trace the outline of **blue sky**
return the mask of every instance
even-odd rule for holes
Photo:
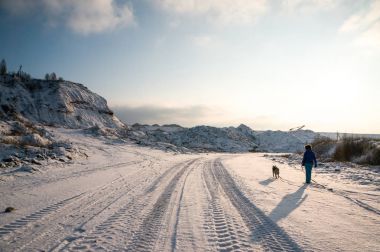
[[[234,0],[141,0],[137,1],[93,0],[2,0],[0,4],[0,58],[6,58],[9,70],[16,70],[19,64],[33,76],[42,78],[46,72],[54,72],[66,79],[82,83],[97,93],[105,97],[121,118],[130,123],[177,123],[187,126],[202,124],[218,126],[237,125],[243,122],[255,129],[277,129],[286,130],[294,126],[306,124],[307,128],[320,131],[380,133],[380,104],[377,100],[380,95],[380,2],[376,0]]]

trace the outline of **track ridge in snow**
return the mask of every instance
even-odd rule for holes
[[[171,250],[172,252],[176,251],[177,247],[177,239],[180,219],[182,208],[183,200],[185,192],[186,185],[189,176],[193,171],[196,167],[197,169],[200,165],[201,164],[197,164],[197,166],[198,167],[194,166],[189,170],[185,176],[185,177],[180,189],[180,193],[177,200],[178,204],[177,208],[175,210],[175,216],[174,231],[172,232],[171,239]]]
[[[126,220],[129,220],[128,215],[134,204],[138,201],[137,198],[141,197],[141,192],[143,191],[147,181],[145,177],[141,175],[138,170],[133,174],[137,176],[136,179],[130,180],[135,182],[129,187],[127,192],[123,194],[113,202],[106,206],[99,213],[105,210],[111,211],[111,212],[106,219],[96,226],[94,230],[87,233],[77,233],[66,237],[62,242],[58,244],[54,247],[53,251],[64,251],[71,250],[73,251],[82,250],[89,247],[89,246],[95,249],[101,247],[100,243],[107,245],[108,243],[101,238],[110,238],[110,234],[114,233],[118,229],[117,231],[121,231],[113,225]],[[118,201],[118,203],[115,210],[109,210],[110,206]],[[82,223],[79,227],[80,230],[85,224],[89,221]],[[136,212],[131,216],[136,216]],[[90,220],[96,216],[92,216],[89,220]],[[152,165],[151,161],[149,165]]]
[[[163,179],[164,178],[168,176],[174,170],[178,169],[178,166],[176,165],[168,169],[156,179],[155,180],[149,187],[147,190],[148,193],[152,192],[156,189],[159,184]],[[185,162],[185,166],[188,166],[194,163],[197,160],[193,160]]]
[[[135,179],[129,180],[121,176],[104,185],[59,202],[13,222],[4,226],[2,230],[3,241],[0,241],[0,245],[5,242],[9,248],[13,248],[13,251],[23,251],[26,249],[40,249],[44,248],[49,249],[61,246],[62,244],[75,239],[76,233],[83,237],[83,226],[96,216],[104,212],[109,212],[108,208],[112,205],[129,195],[133,187],[141,186],[149,180],[149,176],[141,176],[140,170],[135,170],[128,175],[129,179],[136,177]],[[151,174],[152,169],[145,170]],[[119,162],[116,167],[121,165]]]
[[[208,242],[219,251],[252,251],[253,247],[249,240],[249,231],[242,220],[238,218],[239,213],[229,205],[228,199],[224,194],[215,175],[212,170],[213,161],[206,162],[204,169],[204,178],[206,191],[208,192],[209,198],[209,203],[208,207],[205,211],[206,219],[204,224],[204,228],[208,238]]]
[[[363,201],[356,199],[354,199],[343,193],[336,193],[339,195],[345,198],[355,204],[366,210],[374,213],[378,215],[380,215],[380,210],[373,207],[368,204],[363,202]]]
[[[167,212],[169,207],[169,203],[172,197],[173,193],[177,186],[180,179],[190,167],[198,160],[196,159],[187,164],[182,168],[177,173],[171,180],[159,197],[153,206],[153,208],[147,216],[143,221],[139,229],[135,234],[135,235],[132,239],[131,244],[127,247],[127,251],[150,251],[154,249],[155,243],[159,234],[159,232],[163,225],[162,225],[164,217]]]
[[[77,195],[63,200],[55,203],[37,211],[14,221],[1,227],[0,228],[0,238],[7,240],[6,236],[25,227],[34,222],[36,222],[44,218],[48,215],[56,211],[60,208],[64,206],[74,200],[83,195],[85,193],[82,193]]]
[[[25,227],[22,234],[15,234],[7,239],[8,243],[13,247],[14,251],[22,251],[25,249],[39,249],[41,245],[50,248],[58,241],[71,233],[73,228],[80,232],[80,230],[75,228],[78,224],[82,224],[114,201],[115,201],[128,192],[127,190],[121,190],[124,188],[128,188],[123,178],[119,177],[111,182],[92,191],[85,192],[73,198],[66,204],[62,204],[51,212],[51,214],[43,218],[36,218],[34,226]],[[43,223],[49,223],[50,227],[47,226]],[[67,227],[72,227],[68,229]]]
[[[309,187],[312,190],[328,191],[329,192],[335,194],[344,198],[356,205],[366,210],[376,214],[380,216],[380,210],[360,200],[350,197],[348,194],[356,193],[357,194],[358,192],[347,191],[335,190],[317,182],[318,181],[312,180],[314,184],[310,184]],[[280,177],[280,180],[290,185],[292,185],[298,187],[298,185],[291,181]],[[378,196],[373,194],[363,193],[369,195],[374,196]]]
[[[251,237],[254,242],[259,242],[266,250],[273,251],[303,251],[299,245],[280,227],[267,216],[247,198],[237,186],[233,179],[221,162],[222,160],[218,159],[213,163],[212,170],[224,191],[233,205],[236,207],[244,221],[252,233]]]
[[[120,162],[112,165],[108,165],[96,166],[92,168],[86,169],[79,171],[75,171],[66,175],[61,176],[53,178],[49,177],[48,177],[46,182],[45,179],[43,177],[38,183],[34,181],[32,183],[24,184],[17,186],[14,187],[14,190],[22,190],[26,191],[26,190],[34,188],[42,184],[51,183],[53,183],[59,181],[66,180],[77,177],[91,174],[100,171],[105,171],[109,169],[111,169],[128,166],[141,164],[142,163],[146,161],[147,160],[138,160],[140,161],[136,161]]]
[[[109,217],[94,228],[94,230],[86,234],[81,234],[67,241],[63,244],[57,247],[56,251],[63,251],[99,250],[115,250],[140,251],[150,247],[154,244],[154,237],[158,237],[162,218],[165,213],[165,208],[168,200],[173,192],[178,181],[185,171],[199,158],[180,163],[169,168],[160,176],[143,189],[140,188],[140,193],[132,196]],[[149,202],[153,202],[158,191],[157,189],[165,179],[170,179],[169,182],[152,207]],[[119,241],[116,248],[114,239],[116,234],[121,234],[125,239]],[[143,233],[147,233],[147,238],[143,239]],[[174,177],[170,178],[172,173],[174,173]]]

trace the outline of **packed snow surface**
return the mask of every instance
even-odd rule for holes
[[[380,251],[380,226],[379,177],[375,170],[341,166],[339,174],[335,169],[316,168],[313,174],[313,184],[304,185],[304,174],[300,168],[298,157],[286,155],[266,155],[259,153],[233,154],[210,153],[196,154],[180,154],[142,147],[116,139],[94,137],[79,130],[51,128],[51,132],[60,142],[70,141],[88,156],[62,163],[49,159],[41,165],[28,165],[21,169],[5,168],[0,170],[0,207],[12,207],[16,210],[0,214],[0,251],[7,251],[275,251]],[[280,179],[272,179],[272,168],[275,163],[280,169]],[[365,181],[374,183],[360,183]]]

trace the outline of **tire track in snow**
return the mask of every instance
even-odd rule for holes
[[[31,224],[41,221],[49,215],[62,210],[70,203],[78,201],[87,196],[92,193],[88,191],[87,192],[83,192],[79,194],[68,198],[48,206],[42,209],[23,217],[1,227],[0,228],[0,238],[4,237],[7,241],[7,235],[11,234],[11,233],[16,231],[20,231],[20,229],[25,228]],[[103,190],[105,189],[121,178],[120,177],[116,179],[105,185],[100,187],[101,188],[96,189],[92,192],[93,193],[99,190]]]
[[[77,229],[81,230],[86,224],[96,217],[102,214],[106,211],[111,212],[105,216],[100,216],[100,218],[107,218],[107,222],[99,222],[103,224],[96,227],[99,227],[98,232],[102,229],[111,224],[120,211],[120,205],[130,206],[129,202],[133,201],[137,197],[141,196],[141,192],[144,191],[144,187],[146,187],[146,183],[148,180],[148,183],[153,179],[156,171],[153,168],[153,160],[149,160],[149,165],[142,167],[148,167],[146,171],[154,172],[151,174],[142,174],[140,169],[136,170],[132,175],[128,175],[128,181],[132,181],[135,183],[128,187],[127,191],[121,192],[122,194],[113,201],[97,212],[84,222],[79,225]],[[85,229],[83,231],[68,235],[52,248],[51,251],[59,251],[67,249],[75,241],[80,240],[83,244],[80,246],[76,246],[73,250],[82,250],[88,246],[84,244],[95,244],[97,238],[93,236],[89,236],[85,234]],[[112,205],[115,210],[110,210]],[[125,210],[125,207],[121,208]]]
[[[172,223],[175,223],[170,241],[171,241],[171,248],[166,250],[177,251],[207,251],[207,239],[206,234],[202,228],[205,220],[204,213],[204,209],[206,209],[208,205],[208,199],[206,194],[202,177],[202,172],[204,165],[204,161],[196,164],[187,174],[180,190],[180,193],[174,204],[179,205],[174,210],[172,214]]]
[[[165,209],[165,205],[173,187],[181,176],[197,159],[183,162],[172,167],[167,170],[160,176],[153,181],[145,190],[143,189],[113,214],[103,222],[95,227],[93,231],[86,235],[81,237],[77,237],[66,243],[58,247],[55,251],[102,250],[124,250],[134,251],[142,250],[146,251],[140,246],[140,239],[143,233],[149,232],[146,239],[142,239],[144,243],[144,248],[147,248],[154,243],[154,237],[158,236],[160,224],[161,216],[166,211],[160,211]],[[175,174],[166,187],[163,193],[159,195],[158,199],[154,205],[150,206],[151,202],[155,202],[153,196],[160,184],[166,177],[170,177],[173,172]],[[140,227],[135,231],[135,227]]]
[[[42,177],[37,181],[27,181],[26,183],[22,183],[18,185],[13,186],[11,190],[20,191],[27,191],[34,188],[39,186],[53,183],[64,180],[67,180],[78,177],[91,174],[100,171],[105,171],[111,169],[128,166],[137,165],[142,163],[146,161],[146,159],[137,161],[120,162],[110,165],[95,166],[95,167],[78,171],[73,171],[68,174],[62,174],[58,176],[52,178],[51,176],[46,177]]]
[[[91,192],[82,194],[81,197],[76,197],[75,200],[66,205],[56,209],[52,214],[36,221],[36,222],[33,226],[23,230],[21,234],[15,234],[8,242],[13,251],[20,251],[33,249],[49,248],[61,238],[72,232],[73,228],[75,231],[77,224],[83,222],[95,213],[104,208],[104,205],[108,205],[110,201],[112,201],[118,198],[117,191],[123,188],[122,184],[125,183],[122,179],[118,179],[105,186],[97,189]],[[77,229],[80,233],[82,231]]]
[[[6,236],[27,226],[34,222],[41,220],[46,216],[50,214],[74,200],[83,195],[85,193],[81,193],[81,194],[68,198],[48,206],[44,208],[14,221],[1,227],[0,228],[0,238],[7,240]]]
[[[174,231],[172,232],[171,241],[171,251],[173,252],[176,250],[177,246],[177,240],[179,225],[180,220],[180,216],[182,209],[182,204],[186,186],[186,183],[189,175],[195,168],[195,166],[193,166],[187,173],[185,176],[184,180],[181,187],[179,196],[177,202],[178,202],[177,206],[178,205],[177,209],[175,211],[175,216]]]
[[[204,228],[208,238],[208,242],[218,251],[251,251],[255,248],[254,244],[250,244],[249,237],[249,231],[245,224],[239,215],[239,212],[228,204],[228,198],[221,189],[220,184],[213,171],[212,162],[208,162],[204,168],[204,181],[206,190],[209,196],[209,205],[207,209],[205,209],[206,220],[204,224]]]
[[[164,216],[168,213],[169,204],[181,178],[190,167],[198,160],[196,159],[186,165],[173,177],[169,183],[165,188],[153,206],[153,209],[149,213],[142,223],[139,229],[132,238],[132,240],[126,250],[129,251],[149,251],[153,250],[156,243],[156,241],[160,234],[160,230],[162,229]]]
[[[251,236],[254,241],[258,242],[263,246],[265,250],[274,251],[302,251],[298,244],[280,227],[275,223],[262,211],[251,202],[239,189],[231,176],[221,162],[219,158],[213,163],[212,170],[216,178],[231,202],[239,212],[244,221],[252,233]]]
[[[8,228],[13,227],[12,232],[18,231],[13,236],[3,239],[8,243],[8,247],[13,249],[14,251],[33,248],[37,249],[53,247],[57,242],[65,238],[73,232],[83,232],[83,225],[130,192],[130,186],[126,182],[122,176],[107,184],[90,191],[85,192],[65,200],[61,201],[39,211],[15,221],[10,224],[4,226],[7,233],[11,233]],[[134,173],[128,176],[139,175],[137,170]],[[44,223],[49,223],[48,227]],[[142,182],[138,180],[132,180]]]

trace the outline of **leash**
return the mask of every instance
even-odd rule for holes
[[[314,184],[318,185],[324,189],[328,190],[329,191],[333,191],[333,189],[331,188],[329,188],[322,184],[318,183],[315,179],[311,179],[311,180]],[[301,166],[301,170],[306,176],[305,170],[303,166]]]
[[[317,182],[316,180],[312,179],[310,180],[317,184],[325,188],[327,188],[325,186]],[[301,170],[306,176],[305,170],[302,165],[301,168],[302,166]]]
[[[312,182],[322,188],[327,190],[332,191],[332,188],[329,188],[322,184],[318,183],[315,179],[311,179]],[[288,180],[283,178],[280,176],[279,175],[280,180],[289,184],[296,186],[295,184]],[[306,176],[305,170],[303,166],[301,166],[301,170]],[[288,165],[296,169],[298,169],[297,166],[293,165]]]
[[[325,190],[332,191],[332,189],[330,189],[323,185],[319,183],[314,180],[311,181],[313,181],[313,185],[316,185],[315,189],[309,188],[311,190],[317,191],[316,189],[322,190],[321,189]],[[299,187],[299,184],[294,183],[291,181],[284,178],[280,176],[279,179],[279,180],[292,186]]]
[[[311,179],[311,180],[314,184],[319,186],[320,188],[325,189],[329,191],[333,191],[333,189],[326,186],[317,182],[315,179]],[[295,186],[295,184],[290,181],[285,179],[280,176],[279,175],[279,179],[282,181]],[[305,174],[305,169],[302,165],[301,167],[301,171]],[[298,169],[296,165],[292,165],[288,164],[290,166],[294,168],[294,169]]]

